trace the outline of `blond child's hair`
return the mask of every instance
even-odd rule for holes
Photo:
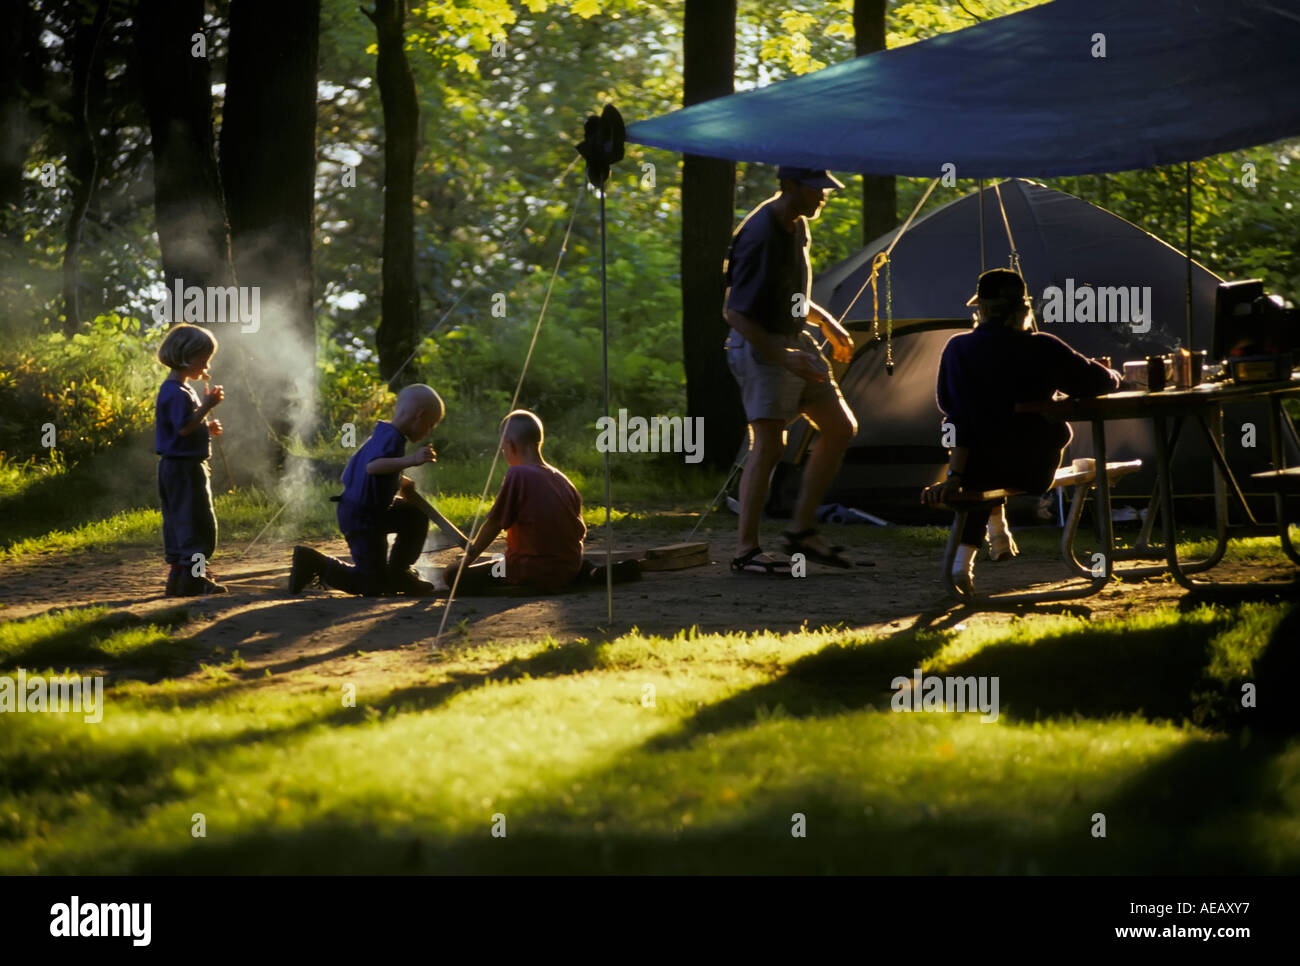
[[[424,412],[433,413],[435,425],[442,422],[445,415],[445,405],[439,394],[430,386],[420,383],[407,385],[400,391],[394,405],[393,422],[403,422],[412,420]]]
[[[174,370],[182,370],[188,368],[193,361],[204,354],[215,354],[218,344],[214,335],[210,330],[193,324],[182,323],[174,326],[167,332],[158,350],[157,357],[160,363]]]

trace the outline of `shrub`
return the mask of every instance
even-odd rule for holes
[[[130,432],[147,427],[151,421],[154,396],[163,374],[154,359],[154,340],[137,332],[135,321],[112,314],[94,319],[85,332],[68,337],[59,332],[10,339],[0,345],[0,452],[11,469],[15,464],[48,462],[54,455],[43,444],[46,423],[54,426],[55,450],[68,465],[106,448]]]

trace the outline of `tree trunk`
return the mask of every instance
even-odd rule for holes
[[[67,156],[72,185],[71,203],[67,222],[63,271],[64,333],[71,336],[82,327],[79,293],[80,281],[79,260],[82,232],[86,214],[97,185],[99,165],[96,137],[98,123],[91,120],[91,91],[97,66],[100,43],[111,0],[101,0],[91,23],[78,22],[72,42],[72,77],[70,142]]]
[[[314,283],[312,247],[314,228],[316,89],[320,0],[232,0],[219,164],[236,277],[241,286],[259,286],[262,305],[274,307],[267,321],[285,327],[297,337],[295,366],[312,369],[315,356]]]
[[[43,93],[42,48],[37,39],[40,32],[40,20],[31,0],[6,0],[0,4],[0,243],[11,242],[17,247],[24,240],[21,220],[24,192],[23,170],[34,131],[29,119],[26,99]]]
[[[893,176],[863,175],[863,243],[866,244],[898,226],[897,211],[896,182]],[[853,18],[856,54],[860,56],[885,49],[886,43],[886,0],[854,0]]]
[[[269,426],[272,432],[264,437],[270,449],[256,463],[263,466],[268,458],[278,471],[283,465],[283,441],[294,433],[310,436],[315,409],[315,338],[313,249],[316,158],[316,94],[321,0],[232,0],[219,166],[229,224],[235,276],[241,289],[258,292],[261,319],[255,332],[241,333],[239,366],[266,424],[262,425],[243,409],[254,401],[245,399],[236,411],[254,439]]]
[[[725,285],[722,273],[735,218],[735,167],[734,162],[685,154],[682,173],[682,240],[681,249],[683,356],[686,379],[688,416],[705,417],[704,460],[713,467],[730,467],[740,445],[745,424],[738,388],[728,370],[723,345],[728,329],[722,314]],[[736,0],[686,0],[685,10],[683,106],[731,94],[734,90]]]
[[[404,51],[404,27],[407,5],[405,0],[376,0],[374,11],[362,10],[376,27],[378,50],[377,74],[385,124],[384,166],[384,233],[382,251],[381,320],[377,328],[376,341],[381,376],[393,383],[392,389],[419,379],[412,363],[404,365],[415,350],[419,326],[419,295],[415,269],[414,224],[414,175],[418,130],[418,106],[414,81]]]
[[[154,170],[155,215],[166,285],[171,288],[179,277],[189,286],[225,286],[233,283],[228,231],[214,152],[208,60],[191,55],[193,35],[202,31],[203,0],[140,0],[136,13],[136,63],[150,121]]]

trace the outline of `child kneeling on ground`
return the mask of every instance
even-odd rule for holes
[[[422,552],[430,521],[420,510],[397,497],[399,489],[414,485],[400,470],[437,460],[432,447],[426,444],[409,456],[405,454],[406,443],[423,440],[442,420],[445,410],[441,397],[428,385],[414,384],[400,390],[391,422],[378,421],[373,433],[349,460],[342,477],[345,492],[338,498],[337,521],[352,556],[354,567],[305,546],[295,547],[289,582],[290,593],[297,593],[317,578],[324,585],[354,594],[375,596],[391,592],[424,597],[436,592],[433,584],[420,578],[413,566]],[[388,534],[397,534],[390,553],[387,540]]]
[[[464,558],[445,568],[443,576],[449,586],[455,581],[458,568],[463,567],[457,590],[473,595],[496,586],[519,585],[550,593],[578,583],[603,583],[606,579],[604,568],[588,564],[583,557],[583,544],[586,534],[580,494],[565,475],[543,459],[544,428],[539,418],[528,410],[516,410],[504,417],[500,445],[509,467],[496,500],[479,531],[466,550]],[[474,562],[504,529],[507,535],[503,574],[500,562]],[[613,567],[615,581],[631,580],[641,576],[638,562],[628,560]]]

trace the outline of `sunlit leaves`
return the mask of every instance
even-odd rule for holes
[[[411,46],[453,66],[462,73],[475,74],[484,67],[480,58],[466,53],[466,48],[483,53],[493,50],[493,44],[510,42],[512,27],[518,23],[519,12],[510,0],[437,0],[412,8],[409,24],[414,29],[410,38]],[[524,0],[521,10],[530,15],[544,14],[551,8],[565,8],[584,21],[603,12],[600,0]],[[630,0],[614,4],[605,3],[606,7],[630,6]]]

